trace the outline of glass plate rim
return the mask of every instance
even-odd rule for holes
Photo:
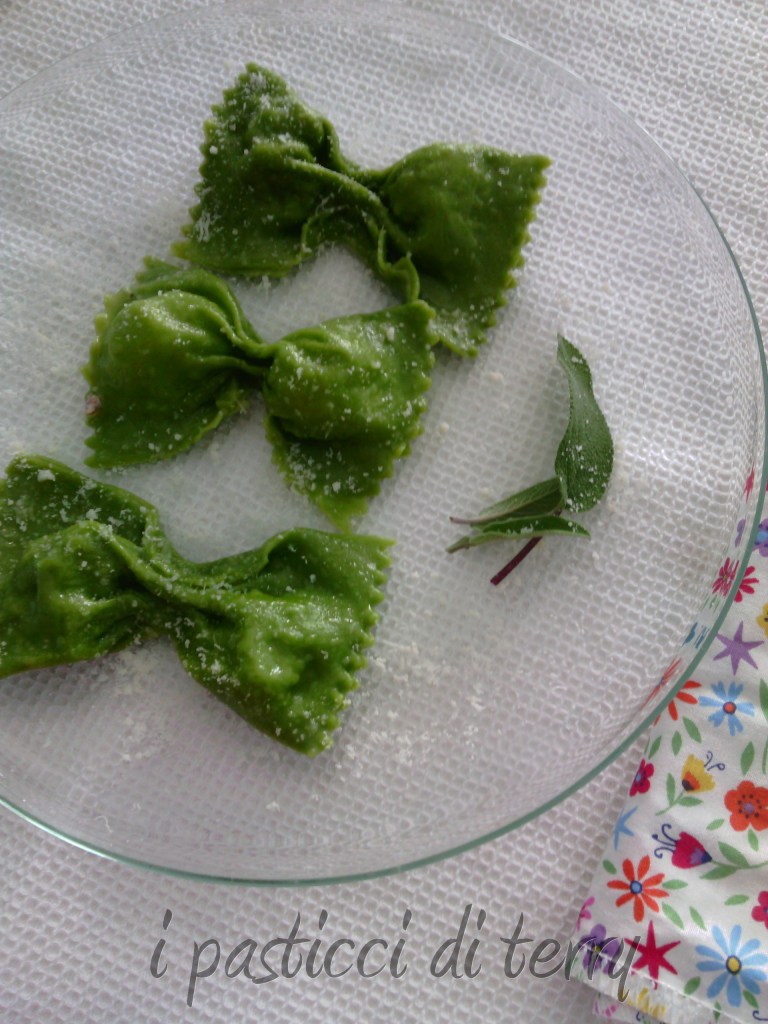
[[[109,849],[59,829],[0,794],[0,805],[34,826],[72,846],[111,861],[173,878],[227,885],[267,888],[307,887],[358,882],[400,874],[461,855],[512,832],[553,809],[595,779],[633,745],[678,692],[707,653],[721,625],[730,610],[748,567],[745,563],[736,572],[730,590],[708,634],[684,672],[675,678],[632,730],[594,766],[542,804],[502,826],[444,850],[382,868],[305,878],[257,878],[208,873],[158,864]],[[622,106],[578,73],[516,38],[465,16],[416,10],[398,0],[371,0],[362,8],[351,8],[362,17],[373,9],[385,12],[397,7],[427,25],[437,23],[449,27],[457,24],[518,49],[613,109],[634,131],[639,132],[690,189],[711,221],[735,271],[750,315],[760,365],[764,421],[760,485],[746,550],[754,546],[768,482],[768,369],[762,334],[747,283],[735,255],[710,206],[693,182],[655,137],[624,110]],[[144,21],[89,43],[47,65],[0,97],[0,111],[21,92],[33,86],[39,79],[119,42],[122,46],[156,28],[167,27],[196,18],[208,21],[229,11],[268,8],[285,16],[286,8],[277,0],[230,0],[220,5],[186,10]],[[295,14],[297,9],[351,12],[347,0],[295,0],[290,12]]]

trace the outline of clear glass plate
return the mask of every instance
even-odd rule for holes
[[[260,2],[231,4],[163,20],[76,54],[17,89],[0,103],[0,457],[4,466],[18,450],[43,452],[82,469],[84,383],[80,375],[104,295],[129,283],[146,253],[166,257],[193,201],[203,120],[247,61],[275,69],[336,125],[347,156],[379,167],[430,141],[482,142],[514,151],[547,153],[553,160],[519,285],[475,362],[439,357],[424,431],[358,528],[398,540],[375,645],[333,749],[311,762],[256,733],[185,675],[168,644],[160,641],[90,663],[19,675],[0,682],[0,798],[5,805],[72,842],[122,860],[200,877],[267,883],[349,879],[404,868],[467,848],[530,820],[596,774],[640,732],[699,661],[734,595],[755,534],[765,480],[765,376],[760,338],[746,289],[723,236],[689,182],[648,136],[594,90],[545,58],[479,27],[381,3]],[[304,498],[288,490],[270,459],[258,403],[231,427],[172,463],[132,470],[114,479],[158,505],[172,540],[188,557],[206,559],[253,547],[286,525],[327,526]],[[459,530],[449,520],[549,475],[567,416],[567,389],[554,357],[557,331],[584,350],[617,445],[615,476],[605,502],[584,518],[593,540],[547,538],[499,589],[488,581],[515,549],[494,546],[449,556],[444,552]],[[332,250],[279,284],[237,285],[255,327],[269,338],[334,315],[378,308],[394,301],[347,253]]]

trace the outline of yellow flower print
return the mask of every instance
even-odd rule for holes
[[[711,790],[715,787],[715,781],[713,775],[706,769],[705,764],[701,759],[692,754],[686,758],[681,774],[681,780],[683,788],[687,793],[696,792],[705,792]]]
[[[670,1007],[658,1001],[658,994],[653,992],[646,987],[643,987],[634,998],[630,995],[627,999],[627,1004],[655,1019],[662,1020],[666,1018]]]

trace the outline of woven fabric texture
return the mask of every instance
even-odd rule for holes
[[[582,791],[522,829],[454,859],[400,875],[350,885],[303,889],[241,889],[172,879],[104,861],[62,843],[5,812],[0,815],[3,880],[0,886],[0,932],[7,950],[0,967],[0,1017],[14,1024],[161,1021],[313,1020],[317,1022],[463,1020],[583,1024],[592,1018],[592,996],[587,989],[557,977],[506,976],[504,943],[524,916],[524,933],[535,941],[569,935],[601,852],[626,795],[642,746],[636,745]],[[768,12],[760,1],[694,5],[617,1],[562,5],[553,0],[410,1],[421,9],[457,14],[483,23],[546,54],[595,84],[653,135],[692,180],[716,215],[743,269],[761,320],[768,305],[768,287],[760,272],[768,256],[768,81],[764,58]],[[149,4],[140,0],[18,0],[0,8],[0,94],[83,46],[151,18],[204,5],[181,0]],[[328,943],[347,936],[360,948],[368,939],[383,938],[390,954],[400,938],[406,972],[395,978],[388,968],[368,980],[353,971],[340,978],[298,976],[254,985],[227,955],[249,939],[261,944],[289,932],[300,913],[302,935]],[[455,934],[466,917],[465,949],[477,937],[476,977],[434,977],[429,966],[440,945]],[[167,941],[158,958],[158,979],[151,972],[152,955],[160,939]],[[201,977],[190,992],[195,957]]]

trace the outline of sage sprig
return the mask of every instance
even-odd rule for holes
[[[570,395],[570,408],[569,421],[556,455],[555,472],[561,484],[564,508],[572,514],[593,508],[602,498],[609,482],[613,466],[614,446],[608,425],[594,395],[590,370],[586,360],[576,347],[559,334],[558,339],[558,361],[567,378]]]
[[[452,522],[472,526],[473,532],[454,542],[447,550],[452,552],[498,540],[527,538],[529,543],[491,581],[496,584],[502,581],[543,536],[553,534],[589,537],[589,531],[569,517],[594,507],[604,495],[612,473],[614,448],[609,427],[594,395],[591,372],[586,360],[576,347],[558,334],[557,359],[566,376],[569,388],[569,420],[555,457],[555,475],[541,482],[525,488],[486,508],[473,517],[451,517]]]

